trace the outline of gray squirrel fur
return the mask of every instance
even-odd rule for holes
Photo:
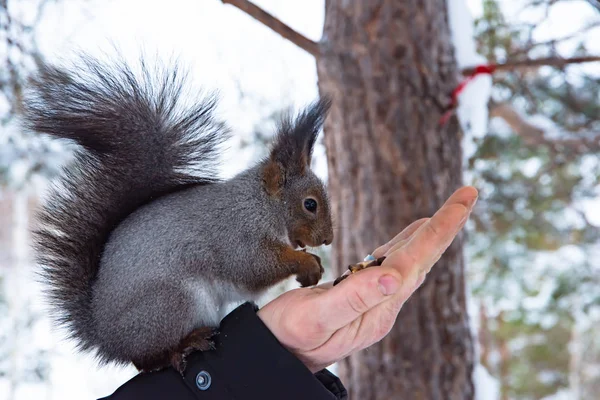
[[[44,64],[31,82],[25,97],[23,120],[25,128],[57,138],[70,139],[80,145],[73,162],[66,166],[38,215],[39,226],[35,234],[36,255],[57,320],[84,351],[94,351],[100,362],[133,363],[142,370],[154,368],[156,359],[178,351],[179,343],[196,328],[216,327],[231,305],[258,298],[269,287],[294,274],[303,287],[316,284],[322,273],[319,258],[295,249],[299,246],[329,244],[333,238],[329,203],[324,185],[309,168],[312,150],[331,103],[327,98],[316,101],[295,117],[286,116],[279,123],[270,156],[226,182],[217,178],[218,145],[228,137],[228,129],[214,117],[216,98],[204,95],[194,105],[186,106],[181,99],[185,81],[177,67],[150,70],[144,63],[138,76],[122,61],[105,64],[83,55],[78,63],[69,69]],[[309,212],[304,202],[308,197],[317,201],[317,212]]]

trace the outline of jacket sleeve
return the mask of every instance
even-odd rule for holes
[[[336,376],[325,370],[313,374],[292,354],[283,347],[256,314],[257,307],[250,303],[245,303],[226,316],[221,323],[220,332],[216,339],[216,350],[205,352],[197,352],[189,356],[185,374],[183,378],[172,368],[149,374],[141,374],[133,378],[103,400],[119,400],[142,399],[149,400],[176,399],[187,400],[256,399],[323,400],[348,399],[347,391]]]

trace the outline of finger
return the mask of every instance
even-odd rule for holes
[[[474,205],[478,197],[478,193],[477,189],[471,186],[465,186],[456,190],[448,199],[442,206],[442,207],[453,204],[462,204],[466,207],[472,208]]]
[[[392,248],[399,248],[398,244],[403,241],[409,240],[413,234],[425,223],[430,219],[428,218],[422,218],[412,223],[387,243],[376,249],[372,254],[376,259],[387,254],[385,253],[391,253]],[[473,187],[467,186],[456,190],[450,198],[446,201],[442,207],[456,203],[461,203],[466,205],[470,204],[471,209],[474,204],[478,195],[477,190]]]
[[[411,235],[410,237],[400,241],[395,244],[394,246],[387,250],[385,254],[383,255],[387,257],[390,254],[404,246],[405,244],[409,242],[412,237]]]
[[[384,262],[399,264],[401,274],[404,276],[430,269],[436,258],[440,256],[447,248],[457,234],[462,222],[468,215],[468,209],[460,204],[453,204],[442,208],[435,216],[436,218],[423,225],[410,241],[405,244],[402,248],[389,255]]]
[[[454,193],[433,217],[417,231],[406,245],[406,250],[409,255],[414,256],[418,254],[425,256],[426,262],[426,271],[429,271],[431,267],[441,256],[454,239],[458,233],[464,226],[473,207],[477,200],[478,193],[476,189],[472,187],[463,187],[454,192]]]
[[[409,237],[409,238],[402,240],[395,244],[392,248],[388,249],[384,255],[386,258],[395,252],[400,250],[409,243],[413,236]],[[435,260],[430,264],[432,265],[440,259],[442,255],[445,251],[447,246],[439,249],[437,254],[433,257],[431,257],[431,260]],[[457,232],[466,224],[466,220],[460,224]],[[408,268],[411,265],[407,265]]]
[[[354,274],[337,285],[315,297],[315,301],[319,304],[312,309],[318,313],[319,324],[325,331],[332,332],[350,323],[397,292],[401,286],[402,278],[393,268],[379,267],[362,270]]]
[[[468,187],[457,190],[432,218],[421,226],[403,247],[392,253],[387,258],[382,265],[394,267],[405,278],[409,276],[417,278],[416,274],[423,270],[428,271],[435,261],[436,257],[445,251],[464,224],[477,197],[477,191],[473,188]]]
[[[372,254],[376,258],[382,257],[386,253],[393,247],[398,243],[407,239],[417,231],[419,227],[429,220],[429,218],[422,218],[412,223],[387,243],[377,248]]]
[[[406,243],[405,250],[411,258],[419,258],[431,261],[443,253],[464,225],[477,199],[477,190],[472,187],[463,187],[455,192],[429,221],[421,226],[408,243]]]

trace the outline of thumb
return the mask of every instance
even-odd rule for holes
[[[402,281],[400,274],[394,269],[389,267],[378,267],[363,270],[352,275],[337,285],[319,295],[317,299],[320,319],[319,325],[328,331],[335,331],[347,325],[368,311],[389,298],[400,289]]]

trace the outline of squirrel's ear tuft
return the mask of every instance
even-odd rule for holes
[[[280,121],[269,160],[278,163],[284,170],[284,175],[303,175],[310,166],[311,158],[318,134],[323,126],[326,117],[332,102],[328,96],[324,96],[307,107],[294,118],[288,115],[283,117]]]

